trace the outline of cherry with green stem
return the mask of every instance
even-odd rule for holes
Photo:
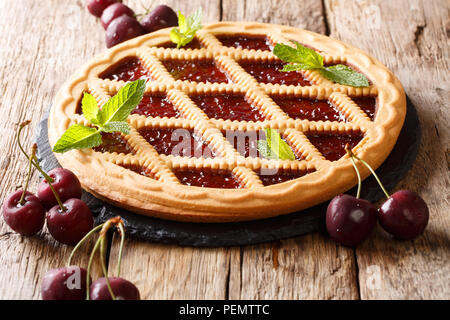
[[[75,175],[67,169],[57,168],[49,172],[54,176],[53,178],[41,168],[37,159],[36,155],[29,156],[22,146],[20,139],[21,133],[24,127],[31,123],[26,121],[20,125],[17,137],[17,141],[20,149],[27,158],[31,158],[30,162],[41,174],[45,178],[45,183],[41,182],[38,191],[38,198],[45,208],[49,210],[46,217],[48,230],[55,240],[65,244],[74,245],[93,227],[93,218],[89,207],[78,198],[81,197],[81,185]],[[55,186],[57,184],[59,192],[56,191]],[[65,198],[60,198],[62,194]],[[51,193],[51,197],[47,196]]]
[[[38,198],[33,194],[27,190],[32,173],[32,162],[37,148],[35,143],[32,148],[31,156],[29,158],[29,167],[26,182],[23,190],[18,190],[8,196],[5,201],[2,208],[3,217],[7,225],[16,232],[23,235],[33,235],[39,232],[42,228],[45,222],[45,210]]]
[[[99,236],[90,255],[87,269],[86,280],[86,298],[89,300],[114,300],[118,299],[127,300],[135,300],[140,299],[139,291],[132,283],[124,279],[120,278],[120,273],[121,263],[125,239],[125,230],[123,220],[119,217],[115,217],[92,229],[73,249],[68,261],[68,265],[71,265],[73,257],[75,253],[85,241],[95,233],[99,231]],[[106,258],[107,232],[114,226],[121,236],[121,238],[118,258],[117,277],[108,277],[108,270],[105,262]],[[100,251],[100,258],[101,266],[104,277],[96,280],[90,286],[91,278],[90,277],[92,266],[95,256],[98,251]]]
[[[326,225],[328,232],[333,239],[339,243],[348,246],[354,247],[367,239],[376,224],[376,220],[377,212],[375,207],[368,201],[360,198],[361,186],[362,184],[360,172],[352,156],[350,158],[358,178],[358,187],[356,197],[345,194],[338,195],[331,200],[327,209],[326,218]],[[347,144],[346,148],[347,152],[351,152]]]
[[[365,165],[372,174],[381,188],[387,199],[378,210],[378,218],[381,226],[388,232],[397,238],[407,240],[412,239],[423,233],[428,223],[429,217],[429,210],[425,202],[417,193],[407,190],[401,190],[389,195],[378,176],[370,165],[365,161],[357,156],[346,146],[346,150],[350,157],[359,161]]]
[[[125,238],[123,223],[122,219],[119,217],[115,217],[91,229],[77,244],[73,249],[69,257],[67,265],[70,266],[72,265],[72,260],[74,256],[77,251],[91,236],[99,231],[99,236],[94,245],[94,247],[90,255],[85,279],[86,285],[86,297],[88,301],[90,298],[90,293],[89,288],[91,281],[91,274],[92,264],[94,260],[95,255],[100,247],[101,252],[100,257],[103,272],[106,278],[107,276],[107,269],[105,263],[105,256],[106,240],[107,232],[113,225],[119,228],[121,236],[121,243],[119,255],[119,264],[120,266],[122,255],[123,245]],[[108,281],[108,289],[112,297],[115,299],[115,295]]]

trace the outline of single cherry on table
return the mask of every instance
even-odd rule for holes
[[[97,17],[101,17],[102,14],[105,9],[109,6],[115,3],[120,2],[122,2],[119,0],[87,0],[86,3],[88,9],[91,14]]]
[[[145,15],[141,22],[142,25],[146,32],[153,32],[165,28],[174,26],[178,26],[178,19],[177,15],[174,10],[166,5],[159,5],[152,10],[149,14]]]
[[[119,277],[108,277],[113,294],[114,293],[116,300],[140,300],[140,295],[139,291],[135,285],[129,281]],[[90,300],[112,300],[112,298],[108,288],[106,278],[103,277],[98,279],[91,284],[90,289]]]
[[[123,15],[126,15],[130,17],[135,17],[134,11],[127,6],[121,3],[114,3],[106,8],[103,12],[100,20],[103,27],[106,30],[110,23],[115,19]]]
[[[43,300],[84,300],[86,296],[87,286],[87,270],[77,266],[68,266],[50,270],[46,273],[42,281],[41,288],[41,296]]]
[[[45,210],[38,198],[30,192],[21,190],[18,190],[7,197],[2,209],[3,209],[3,217],[7,225],[16,232],[22,235],[33,235],[37,233],[42,229],[45,222]]]
[[[376,224],[377,218],[377,209],[368,201],[363,199],[359,199],[346,194],[341,194],[332,199],[327,209],[326,218],[326,226],[329,233],[332,238],[341,244],[348,246],[356,246],[367,239]]]
[[[73,172],[67,169],[61,168],[56,168],[48,172],[49,177],[53,179],[52,185],[58,194],[62,202],[63,202],[71,198],[81,198],[82,190],[80,182],[76,176]],[[48,210],[58,204],[58,202],[49,184],[45,178],[40,183],[38,187],[38,197],[44,207]]]
[[[59,242],[64,244],[73,245],[77,243],[93,228],[94,222],[92,214],[88,206],[80,199],[73,198],[65,201],[62,205],[63,209],[62,210],[61,205],[56,205],[52,208],[51,208],[47,214],[47,227],[51,235]]]
[[[378,211],[378,215],[381,226],[388,232],[397,238],[407,240],[412,239],[423,233],[424,230],[428,223],[429,217],[429,210],[424,200],[419,195],[414,192],[406,190],[400,190],[391,195],[381,206]]]
[[[120,43],[133,38],[143,35],[145,32],[141,24],[134,18],[126,15],[122,15],[111,22],[108,26],[106,30],[106,40],[107,48],[110,48]]]

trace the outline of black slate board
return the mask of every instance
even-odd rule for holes
[[[225,223],[190,223],[169,221],[138,215],[113,206],[98,199],[84,191],[82,199],[88,204],[96,218],[96,224],[101,223],[112,217],[119,215],[123,218],[128,235],[146,241],[197,247],[209,247],[232,246],[253,244],[293,237],[323,229],[324,223],[324,218],[328,202],[316,206],[299,212],[268,219],[247,222]],[[377,171],[386,188],[390,191],[405,176],[415,160],[420,142],[420,125],[416,109],[408,98],[406,119],[398,140],[391,154]],[[36,141],[38,145],[38,158],[44,170],[49,171],[59,165],[50,148],[47,133],[47,116],[39,124],[36,134]],[[361,197],[374,202],[382,199],[384,195],[373,177],[370,177],[363,182]],[[347,193],[356,194],[355,188]]]

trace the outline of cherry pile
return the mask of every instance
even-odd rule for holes
[[[24,188],[14,192],[7,197],[2,207],[3,217],[7,225],[16,232],[23,235],[33,235],[41,231],[46,220],[48,230],[55,240],[63,244],[74,245],[84,237],[93,227],[94,222],[92,214],[87,205],[80,199],[82,192],[81,185],[77,177],[69,170],[62,168],[57,168],[52,170],[47,173],[42,170],[36,156],[37,147],[34,143],[30,155],[27,154],[20,141],[20,136],[22,131],[31,121],[26,121],[20,125],[17,136],[17,142],[21,151],[27,158],[29,162],[28,175]],[[37,169],[44,177],[38,187],[37,196],[27,190],[33,167]]]
[[[100,18],[102,26],[106,31],[106,46],[110,48],[120,43],[147,33],[153,32],[164,28],[178,26],[178,15],[169,7],[165,5],[160,5],[156,7],[151,11],[147,10],[140,22],[136,19],[139,15],[135,14],[133,10],[124,4],[117,0],[87,0],[87,7],[90,13],[95,16]]]
[[[356,197],[345,194],[338,195],[331,200],[327,209],[326,216],[326,227],[330,236],[337,242],[343,245],[354,247],[367,239],[374,228],[378,219],[379,223],[385,230],[396,238],[406,240],[410,240],[422,234],[428,223],[429,217],[429,210],[424,200],[414,192],[406,190],[401,190],[389,195],[376,174],[369,164],[352,153],[352,152],[347,144],[346,150],[349,155],[358,177],[358,188]],[[361,187],[361,179],[358,167],[356,165],[355,160],[358,160],[366,166],[374,176],[387,198],[378,210],[373,204],[366,200],[359,198]]]
[[[51,270],[46,273],[41,284],[41,295],[43,300],[140,300],[140,293],[136,286],[131,282],[120,277],[120,269],[125,237],[125,230],[123,220],[119,217],[115,217],[96,227],[83,237],[74,248],[69,258],[68,265],[60,268]],[[117,277],[109,277],[106,265],[106,251],[107,231],[113,227],[118,231],[121,237],[118,261],[117,273]],[[72,258],[77,250],[91,235],[100,230],[99,236],[94,246],[89,259],[87,269],[82,268],[71,263]],[[94,256],[99,249],[100,251],[100,260],[104,277],[102,277],[92,282],[91,273],[91,269]]]

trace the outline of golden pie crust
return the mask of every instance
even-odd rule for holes
[[[136,154],[99,153],[89,149],[77,150],[55,155],[62,166],[71,170],[78,176],[84,189],[106,201],[139,214],[180,221],[207,222],[223,222],[261,219],[298,211],[325,201],[353,187],[357,182],[356,174],[347,155],[335,162],[327,161],[306,137],[304,132],[334,133],[362,132],[364,137],[353,151],[375,168],[381,165],[393,148],[402,127],[406,111],[405,95],[399,80],[381,63],[355,47],[316,33],[280,25],[239,22],[223,22],[209,25],[198,31],[197,36],[204,48],[194,50],[161,48],[157,46],[168,42],[170,29],[165,29],[136,38],[119,45],[98,56],[77,71],[60,89],[51,108],[48,124],[50,143],[52,147],[70,125],[76,123],[89,124],[76,110],[84,91],[90,91],[101,105],[124,85],[123,81],[104,80],[99,77],[105,70],[127,57],[137,56],[149,71],[153,80],[147,83],[147,92],[166,92],[168,97],[182,112],[183,118],[149,118],[139,115],[129,115],[131,134],[124,137]],[[326,63],[345,63],[365,74],[371,81],[370,87],[360,88],[338,85],[324,78],[316,71],[302,71],[311,82],[311,86],[292,86],[258,83],[235,62],[240,60],[261,61],[277,61],[270,51],[252,50],[224,47],[215,36],[227,34],[266,35],[271,42],[290,44],[294,40],[318,50]],[[221,130],[258,130],[267,127],[279,130],[302,155],[304,160],[294,161],[242,157],[221,134]],[[195,128],[220,156],[212,159],[160,155],[136,131],[143,126]],[[209,93],[242,92],[271,119],[259,122],[250,122],[210,119],[189,99],[188,93]],[[350,121],[343,122],[295,120],[288,117],[268,96],[275,93],[281,95],[293,95],[318,99],[330,99]],[[174,80],[161,63],[162,59],[212,59],[234,80],[232,84],[213,84]],[[243,188],[236,189],[205,188],[182,185],[173,172],[174,168],[203,168],[229,170],[239,177]],[[254,171],[262,168],[277,168],[297,170],[317,170],[297,179],[264,187]],[[377,95],[377,108],[375,120],[371,120],[349,97],[360,97]],[[120,166],[133,164],[148,168],[157,179],[152,179]],[[362,177],[367,177],[369,172],[360,165]]]

